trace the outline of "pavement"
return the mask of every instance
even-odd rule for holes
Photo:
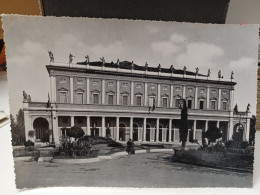
[[[172,152],[167,152],[161,153],[142,153],[133,155],[119,156],[118,158],[107,160],[106,159],[97,162],[85,164],[63,164],[44,162],[36,162],[16,161],[15,164],[16,180],[17,188],[21,189],[24,188],[49,187],[54,186],[76,186],[99,187],[159,187],[163,188],[178,187],[252,187],[252,173],[239,173],[225,170],[194,166],[170,161],[168,158],[172,156]]]

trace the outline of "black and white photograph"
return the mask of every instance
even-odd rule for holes
[[[218,187],[252,188],[253,183],[254,146],[257,96],[258,35],[259,25],[196,24],[172,22],[110,19],[23,16],[13,15],[3,15],[3,27],[5,36],[10,112],[13,153],[17,189],[61,186],[97,187],[179,188]]]

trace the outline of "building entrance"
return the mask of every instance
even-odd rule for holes
[[[49,124],[47,120],[45,118],[39,117],[40,118],[36,118],[33,123],[33,127],[36,133],[36,139],[41,141],[42,142],[49,142]]]

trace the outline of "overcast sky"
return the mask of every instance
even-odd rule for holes
[[[55,61],[68,63],[68,57],[71,52],[75,57],[73,62],[85,61],[84,55],[89,55],[91,61],[97,61],[103,56],[107,62],[115,61],[118,59],[122,60],[134,61],[136,64],[143,65],[148,61],[149,66],[158,66],[159,62],[164,67],[169,67],[173,64],[176,69],[182,69],[184,65],[191,71],[195,71],[195,67],[199,67],[199,72],[205,75],[210,67],[213,77],[217,77],[218,70],[221,70],[224,77],[228,79],[233,69],[235,79],[238,84],[235,87],[235,100],[234,104],[238,104],[239,110],[245,111],[248,103],[252,104],[251,109],[253,115],[256,111],[257,68],[258,30],[258,25],[214,25],[167,22],[118,20],[75,18],[70,18],[11,16],[5,16],[3,19],[3,25],[5,33],[6,51],[8,67],[8,73],[9,91],[11,107],[11,113],[16,114],[18,109],[22,107],[22,91],[24,90],[31,95],[33,101],[47,101],[50,84],[48,74],[45,66],[49,63],[48,49],[54,53]]]

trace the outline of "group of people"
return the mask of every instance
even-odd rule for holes
[[[129,154],[135,154],[134,145],[134,141],[131,139],[129,139],[127,143],[126,153],[127,152]]]

